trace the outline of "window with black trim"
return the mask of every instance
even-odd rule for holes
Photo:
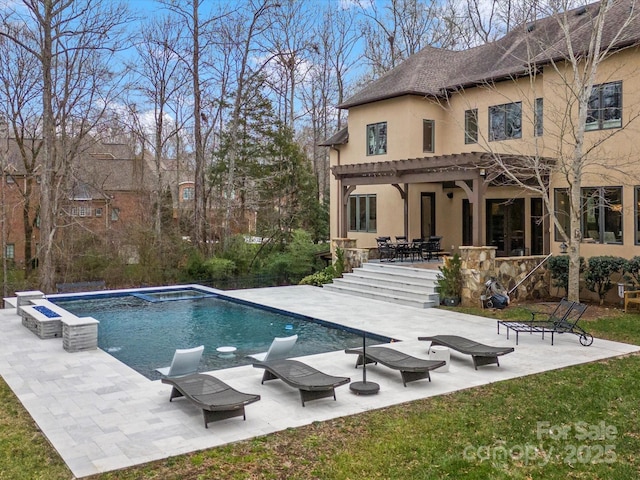
[[[554,190],[554,212],[557,219],[565,233],[568,235],[570,234],[570,205],[568,188],[558,188]],[[554,231],[554,237],[555,241],[560,242],[564,241],[564,238],[560,235],[560,231],[556,225]]]
[[[543,98],[535,98],[534,115],[534,136],[543,136]]]
[[[585,130],[589,131],[613,128],[620,128],[622,125],[622,81],[608,83],[595,85],[594,84],[588,104],[587,116]]]
[[[435,140],[435,120],[423,120],[423,152],[433,153],[435,148],[434,146]]]
[[[581,215],[581,223],[582,237],[584,242],[611,244],[621,244],[623,239],[622,212],[622,187],[590,187],[581,189],[582,204]]]
[[[521,102],[515,102],[506,104],[489,107],[489,141],[496,141],[510,139],[521,138],[522,134],[522,111]]]
[[[478,142],[478,109],[465,110],[465,144],[472,144]]]
[[[387,122],[381,122],[379,123],[367,125],[367,155],[379,155],[387,153]]]
[[[348,210],[349,226],[349,231],[376,232],[377,228],[377,201],[375,193],[366,195],[351,195],[349,198]]]

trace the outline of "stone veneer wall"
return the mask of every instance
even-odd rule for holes
[[[335,238],[331,240],[332,262],[336,260],[335,252],[338,247],[344,251],[345,273],[349,273],[353,271],[353,269],[362,266],[363,263],[367,263],[369,259],[369,254],[370,250],[367,248],[357,248],[357,240],[346,238]]]
[[[485,292],[485,284],[489,279],[494,278],[508,291],[521,281],[539,264],[544,260],[545,256],[496,257],[496,247],[485,246],[481,247],[460,246],[459,249],[462,262],[463,285],[462,294],[462,306],[481,306],[480,296]],[[546,262],[540,267],[510,295],[511,301],[535,300],[547,297],[549,293],[549,274]]]

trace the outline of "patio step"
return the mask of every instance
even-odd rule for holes
[[[420,308],[429,308],[439,305],[439,297],[435,290],[437,276],[439,272],[435,270],[375,263],[365,263],[362,267],[354,269],[352,273],[344,274],[343,278],[337,279],[331,284],[323,285],[326,290],[390,302]]]

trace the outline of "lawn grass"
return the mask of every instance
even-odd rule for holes
[[[408,479],[452,478],[459,479],[538,479],[635,479],[640,477],[640,418],[640,354],[565,368],[461,391],[276,433],[254,439],[91,477],[95,480],[120,479],[353,479],[357,478]],[[72,475],[3,381],[0,381],[0,479],[70,479]],[[606,317],[586,320],[586,327],[597,337],[640,344],[640,315],[612,313]],[[505,311],[468,312],[504,318],[519,318],[527,312],[511,307]]]

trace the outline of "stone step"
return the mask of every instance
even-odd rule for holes
[[[410,299],[414,299],[418,301],[422,301],[428,299],[437,295],[433,286],[418,286],[410,284],[389,281],[384,284],[379,284],[371,283],[365,280],[351,277],[334,279],[333,284],[339,288],[344,287],[369,291],[374,294],[381,294],[385,293],[395,297],[400,296]]]
[[[438,269],[423,268],[399,265],[392,263],[369,262],[364,264],[358,269],[353,270],[361,270],[369,272],[375,272],[382,273],[385,275],[395,275],[404,276],[412,278],[429,278],[435,280],[440,273]]]
[[[413,267],[406,265],[398,265],[391,263],[370,262],[364,264],[350,273],[344,274],[343,278],[335,279],[333,284],[325,285],[326,290],[349,294],[421,308],[428,308],[439,305],[439,295],[435,292],[438,270]]]
[[[326,290],[338,293],[355,295],[356,296],[378,300],[419,308],[429,308],[437,306],[439,304],[438,300],[425,300],[421,301],[412,299],[401,295],[395,295],[385,292],[374,292],[357,288],[343,287],[338,287],[334,284],[327,284],[323,286]]]
[[[403,285],[408,285],[426,288],[433,292],[436,284],[436,279],[422,276],[405,275],[399,274],[386,274],[380,271],[358,269],[354,269],[352,273],[343,274],[343,278],[353,279],[357,281],[367,282],[371,284],[380,285],[396,285],[399,287]]]

